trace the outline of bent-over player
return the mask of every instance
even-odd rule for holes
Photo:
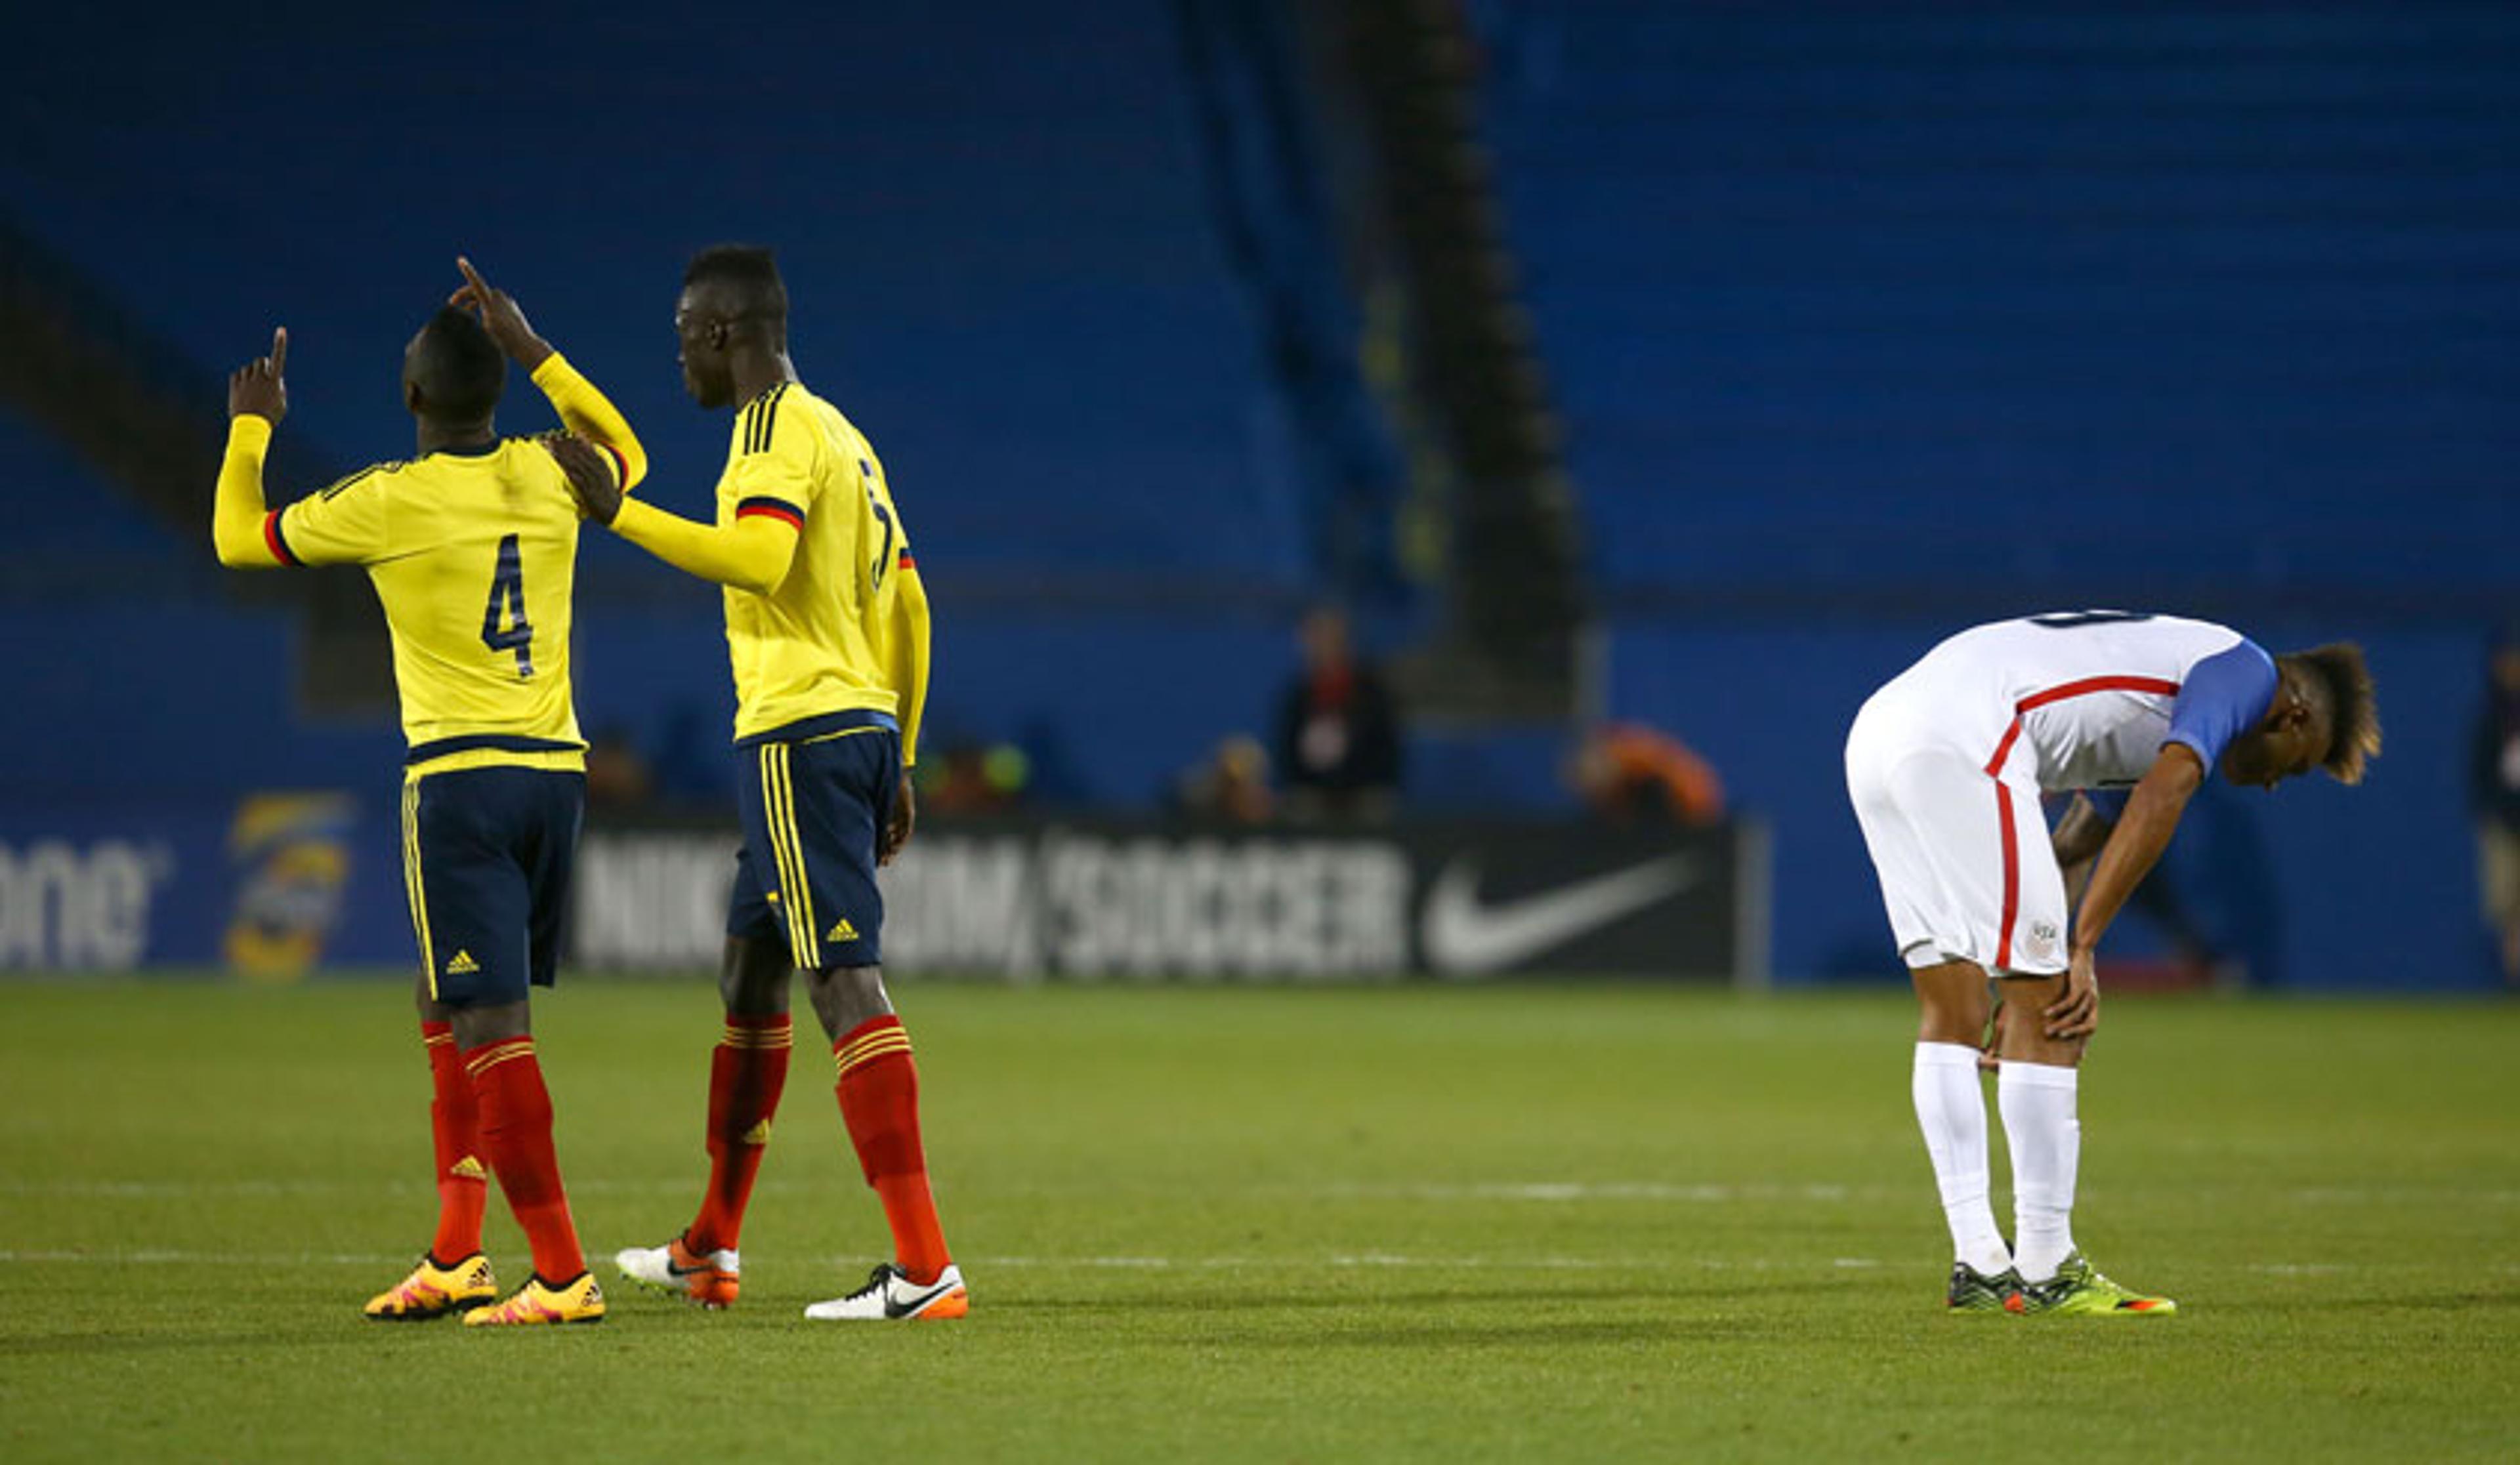
[[[1911,1087],[1956,1249],[1947,1306],[1958,1310],[2166,1316],[2176,1304],[2120,1287],[2092,1268],[2075,1245],[2070,1224],[2079,1158],[2077,1070],[2099,1011],[2094,951],[2113,918],[2166,847],[2188,800],[2214,769],[2234,784],[2268,786],[2318,768],[2351,785],[2381,747],[2372,686],[2360,648],[2348,643],[2273,657],[2233,630],[2202,621],[2118,611],[2083,611],[1994,623],[1955,635],[1870,697],[1856,718],[1845,752],[1848,786],[1922,1011]],[[1977,1065],[1990,1017],[1989,977],[2001,982],[1999,1106],[2013,1166],[2017,1235],[2008,1248],[1989,1205],[1986,1113]],[[2071,919],[2061,868],[2097,855],[2095,866]],[[2084,790],[2050,837],[2040,794]]]

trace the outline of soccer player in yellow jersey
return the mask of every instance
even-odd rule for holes
[[[417,457],[367,468],[279,511],[265,509],[263,457],[286,409],[286,332],[276,333],[271,355],[243,366],[230,378],[231,432],[216,491],[212,537],[221,562],[237,569],[349,563],[366,566],[389,623],[407,752],[402,797],[403,869],[421,958],[418,1004],[434,1085],[432,1115],[441,1215],[433,1243],[409,1277],[366,1306],[371,1319],[419,1321],[460,1311],[471,1326],[601,1321],[605,1300],[581,1254],[553,1150],[551,1106],[529,1029],[529,987],[551,984],[584,804],[584,746],[574,715],[568,662],[573,567],[580,518],[562,471],[543,443],[498,437],[493,424],[510,356],[526,369],[570,429],[597,444],[622,482],[644,474],[642,449],[613,406],[529,327],[518,305],[462,264],[468,283],[413,338],[404,354],[403,396],[417,422]],[[531,1243],[534,1276],[502,1303],[481,1246],[485,1159]]]
[[[673,565],[721,585],[739,706],[735,728],[744,840],[738,861],[721,984],[726,1025],[712,1061],[707,1137],[712,1176],[693,1224],[667,1245],[621,1252],[624,1274],[713,1307],[731,1304],[739,1288],[738,1231],[786,1076],[791,968],[800,972],[834,1051],[838,1103],[869,1185],[878,1192],[897,1255],[855,1293],[805,1310],[818,1320],[964,1316],[969,1300],[936,1220],[922,1143],[911,1044],[886,994],[878,962],[882,904],[875,873],[908,839],[915,815],[909,781],[927,675],[927,606],[901,519],[873,448],[841,413],[799,383],[787,352],[788,295],[768,250],[720,245],[692,260],[676,314],[686,387],[704,408],[739,407],[711,524],[699,524],[620,496],[606,466],[588,451],[562,453],[588,514]]]

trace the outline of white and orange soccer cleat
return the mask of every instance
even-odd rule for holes
[[[968,1294],[959,1267],[950,1265],[929,1284],[915,1283],[895,1265],[888,1263],[875,1266],[865,1286],[844,1297],[808,1306],[803,1315],[814,1320],[897,1320],[961,1318],[969,1311]]]
[[[740,1255],[734,1248],[720,1249],[703,1256],[691,1250],[680,1234],[662,1247],[623,1249],[614,1258],[617,1268],[629,1279],[655,1290],[683,1296],[692,1303],[709,1309],[723,1309],[734,1304],[740,1292]]]

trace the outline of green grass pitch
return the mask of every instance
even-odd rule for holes
[[[948,1229],[974,1288],[968,1321],[918,1326],[806,1324],[800,1305],[847,1289],[884,1250],[880,1214],[854,1172],[818,1047],[802,1041],[744,1243],[744,1304],[713,1315],[618,1286],[602,1327],[500,1333],[364,1323],[356,1310],[425,1244],[432,1215],[425,1066],[404,992],[383,982],[285,989],[59,982],[0,987],[0,1457],[778,1459],[2277,1459],[2514,1458],[2520,1433],[2520,1009],[2484,1003],[2118,999],[2088,1069],[2079,1239],[2119,1279],[2179,1298],[2182,1314],[2161,1322],[1946,1316],[1939,1308],[1947,1243],[1907,1099],[1911,1005],[1896,994],[1759,999],[1631,989],[1289,991],[911,986],[900,994],[922,1062],[927,1139]],[[712,988],[574,980],[536,1004],[562,1162],[590,1255],[670,1235],[695,1203]],[[527,1268],[519,1235],[494,1198],[490,1250],[511,1285]]]

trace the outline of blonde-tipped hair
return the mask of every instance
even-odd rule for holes
[[[2330,727],[2330,744],[2321,766],[2337,781],[2350,785],[2362,782],[2367,761],[2381,753],[2382,738],[2373,681],[2362,649],[2355,643],[2334,643],[2281,657],[2303,675],[2313,693],[2324,703]]]

